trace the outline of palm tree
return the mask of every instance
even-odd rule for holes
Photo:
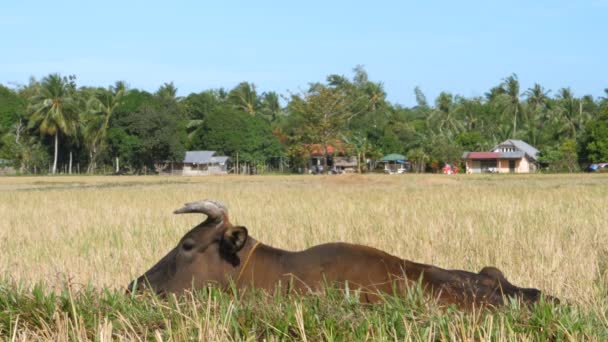
[[[517,133],[517,118],[521,113],[521,106],[519,98],[520,87],[517,75],[513,73],[512,75],[504,79],[500,87],[502,91],[499,91],[500,94],[496,97],[497,104],[502,108],[504,114],[508,114],[512,113],[513,117],[513,126],[512,137],[515,137]]]
[[[373,147],[368,138],[360,132],[354,132],[349,135],[342,135],[342,140],[353,148],[356,153],[357,157],[357,169],[359,174],[363,173],[362,172],[362,166],[368,153],[373,149]]]
[[[425,171],[427,162],[430,160],[430,156],[425,152],[423,148],[420,147],[409,150],[407,154],[408,159],[411,161],[414,172],[421,173]]]
[[[496,143],[512,138],[511,125],[506,122],[499,122],[493,127],[492,134],[492,140]]]
[[[157,96],[163,100],[169,101],[178,100],[178,101],[182,98],[177,97],[177,92],[178,90],[172,82],[169,83],[165,83],[161,86],[159,88],[156,92],[155,95]],[[122,89],[126,89],[126,85],[122,82],[118,82],[116,86],[121,85]]]
[[[539,83],[535,83],[533,87],[528,89],[524,94],[526,96],[526,100],[529,104],[535,108],[546,106],[548,98],[548,94],[550,93],[550,90],[546,91]]]
[[[43,135],[50,135],[54,136],[54,160],[52,169],[52,173],[55,174],[57,169],[59,138],[60,133],[70,135],[75,131],[75,127],[78,121],[78,117],[73,96],[75,90],[74,77],[62,77],[58,74],[50,74],[42,80],[36,94],[30,98],[31,107],[30,127],[38,127],[39,132]]]
[[[457,116],[458,112],[454,109],[453,95],[445,92],[441,92],[437,99],[435,108],[428,117],[429,124],[434,125],[440,134],[444,136],[449,137],[459,133],[463,130],[462,124]]]
[[[262,94],[261,107],[260,111],[263,117],[269,121],[274,122],[281,113],[281,108],[279,100],[279,95],[275,92],[268,92]]]
[[[367,96],[369,104],[369,110],[372,112],[376,112],[381,105],[385,102],[386,94],[383,88],[383,85],[379,83],[368,82],[364,87],[364,91]]]
[[[419,108],[428,108],[429,106],[425,95],[418,85],[414,89],[415,96],[418,109]]]
[[[234,105],[236,107],[254,116],[258,107],[258,99],[255,85],[247,82],[242,82],[229,92],[229,99]]]
[[[101,88],[97,89],[94,94],[89,100],[86,105],[87,111],[85,115],[85,138],[89,147],[90,161],[87,172],[91,173],[96,169],[97,158],[101,153],[105,147],[105,141],[111,118],[114,113],[120,104],[124,96],[128,90],[123,82],[117,82],[115,86],[105,89]]]
[[[543,130],[545,124],[547,123],[546,116],[548,112],[548,102],[549,100],[548,95],[550,91],[546,91],[540,84],[536,83],[533,87],[528,89],[524,94],[526,96],[527,110],[527,128],[529,141],[535,146],[538,142],[538,138],[539,132]]]
[[[468,99],[462,96],[457,96],[455,100],[456,100],[455,109],[457,116],[462,119],[463,124],[464,128],[468,131],[472,131],[480,128],[482,121],[481,121],[483,114],[483,106],[481,98],[474,98]]]
[[[582,128],[586,113],[583,112],[582,107],[582,102],[578,99],[575,98],[570,88],[563,88],[558,91],[557,97],[556,110],[558,119],[562,125],[562,133],[568,134],[570,138],[575,139],[578,131]]]
[[[603,96],[599,98],[600,102],[600,106],[601,104],[602,106],[608,104],[608,88],[605,88],[604,91],[605,96]]]

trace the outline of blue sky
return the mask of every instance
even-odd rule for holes
[[[272,90],[285,94],[306,89],[309,82],[324,81],[328,74],[352,75],[351,70],[357,65],[364,65],[372,81],[381,81],[391,102],[409,106],[414,105],[413,87],[420,86],[431,101],[443,90],[466,96],[480,96],[512,73],[518,74],[523,91],[537,82],[554,92],[569,85],[577,96],[588,94],[601,96],[608,83],[608,0],[570,1],[327,1],[127,1],[52,1],[4,0],[0,6],[0,84],[26,83],[31,75],[40,78],[50,73],[75,74],[79,85],[107,86],[118,80],[125,80],[133,87],[154,91],[164,82],[174,82],[180,95],[221,87],[230,89],[241,81],[254,82],[260,91]]]

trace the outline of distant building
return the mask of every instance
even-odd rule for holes
[[[335,147],[332,145],[327,145],[325,150],[321,144],[312,144],[306,145],[306,149],[309,151],[309,160],[307,164],[307,171],[310,173],[322,173],[326,171],[323,168],[323,161],[326,156],[327,158],[327,167],[329,171],[338,173],[349,172],[356,172],[357,165],[357,160],[355,156],[350,156],[345,145],[339,142]]]
[[[16,174],[16,171],[13,166],[13,163],[9,160],[4,159],[0,159],[0,175],[11,175]]]
[[[187,176],[194,175],[222,174],[226,174],[228,172],[227,165],[230,157],[224,156],[216,156],[216,151],[187,151],[183,163],[183,170],[182,174]]]
[[[535,172],[538,168],[538,155],[539,151],[536,148],[521,140],[509,139],[495,146],[488,152],[464,152],[463,157],[466,167],[466,173],[524,173]]]
[[[393,153],[385,156],[380,160],[379,159],[378,163],[384,163],[384,172],[388,174],[397,174],[406,173],[410,165],[408,161],[406,156],[399,154]]]
[[[190,176],[195,176],[221,174],[228,174],[228,165],[230,161],[230,158],[226,156],[216,156],[216,151],[187,151],[183,162],[162,163],[162,166],[157,166],[162,174],[168,174]]]

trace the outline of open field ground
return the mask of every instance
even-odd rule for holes
[[[183,339],[189,336],[215,339],[306,338],[314,340],[335,338],[410,339],[475,338],[608,338],[608,175],[514,175],[464,176],[423,175],[212,177],[0,177],[0,279],[0,334],[22,338],[118,338],[147,334],[148,338]],[[251,298],[242,300],[215,292],[196,294],[184,302],[162,301],[153,298],[133,299],[121,294],[128,282],[148,269],[178,242],[184,233],[203,219],[200,215],[172,215],[183,203],[206,198],[219,199],[228,205],[232,223],[245,225],[252,236],[270,245],[286,249],[303,249],[322,242],[345,241],[373,246],[409,260],[474,271],[489,265],[499,267],[514,284],[538,288],[563,300],[564,305],[543,307],[535,311],[513,308],[485,315],[456,313],[419,304],[415,299],[368,308],[328,295],[312,298]]]

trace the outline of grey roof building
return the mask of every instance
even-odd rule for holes
[[[464,152],[462,157],[465,161],[466,169],[466,173],[524,173],[533,172],[538,169],[538,157],[539,151],[535,148],[522,140],[508,139],[495,146],[488,152]]]
[[[216,151],[187,151],[184,159],[184,163],[197,164],[207,164],[211,163],[211,158],[215,155]]]
[[[215,151],[187,151],[182,165],[181,166],[181,174],[190,176],[197,175],[224,174],[228,173],[228,163],[230,159],[228,156],[217,156]]]
[[[513,139],[509,139],[495,146],[492,150],[492,152],[501,152],[505,153],[514,152],[522,152],[529,158],[535,161],[538,161],[538,156],[539,150],[525,142],[525,141]],[[524,156],[517,154],[518,159]]]

